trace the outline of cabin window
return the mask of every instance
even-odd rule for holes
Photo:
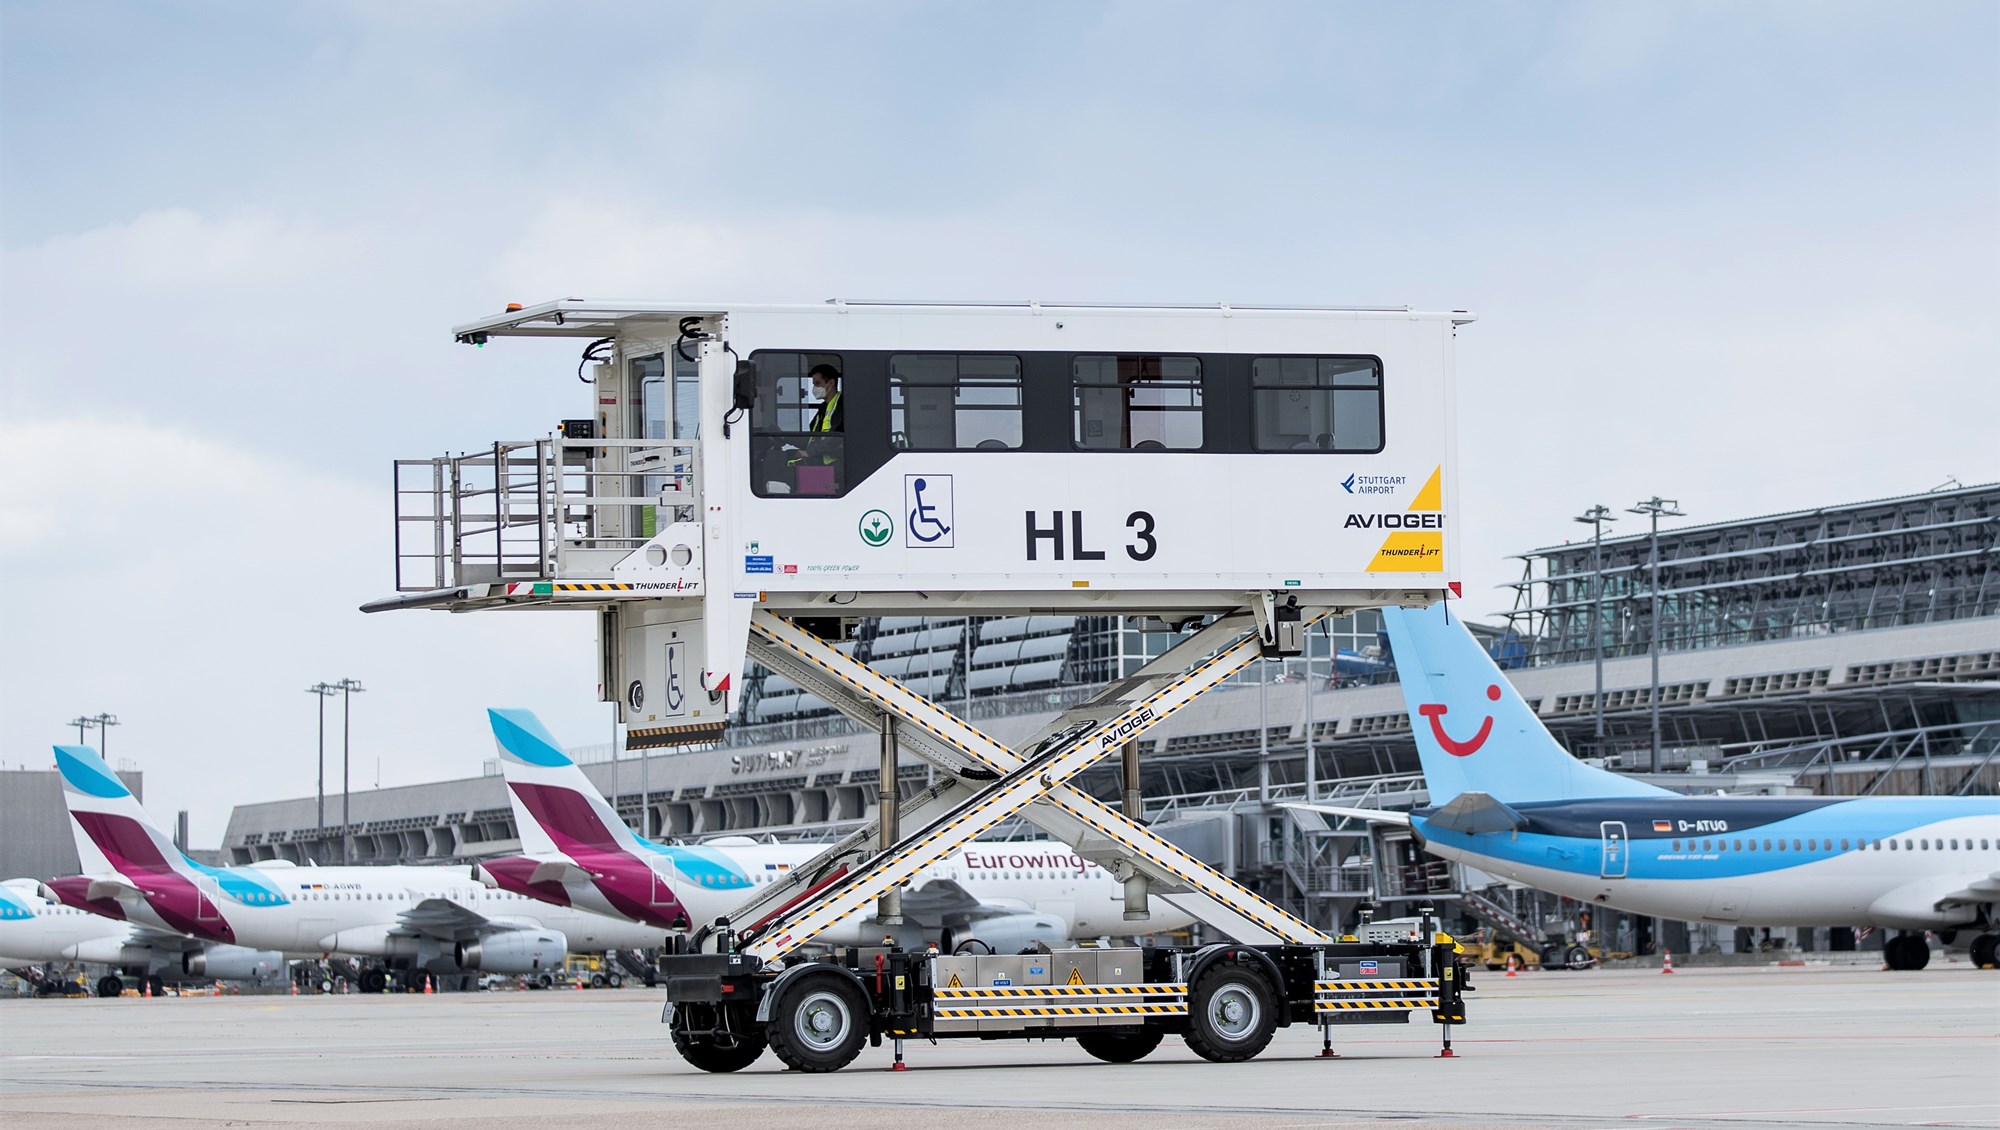
[[[894,447],[923,451],[1018,449],[1022,444],[1022,363],[1018,356],[983,354],[903,354],[890,357],[891,442]]]
[[[1841,846],[1840,850],[1844,852],[1851,850],[1850,841],[1848,838],[1843,838],[1840,842]]]
[[[1803,849],[1801,841],[1797,839],[1793,839],[1791,843],[1792,850],[1797,851],[1802,851]]]
[[[1366,357],[1261,357],[1252,360],[1252,389],[1255,447],[1261,451],[1320,451],[1373,454],[1383,449],[1383,399],[1380,361]]]
[[[1203,398],[1201,361],[1196,357],[1161,355],[1078,355],[1073,361],[1074,444],[1084,450],[1196,450],[1203,443]]]
[[[804,496],[827,497],[844,494],[847,488],[846,418],[847,368],[839,353],[759,352],[753,355],[756,375],[757,398],[750,415],[753,492],[762,497]],[[822,384],[831,376],[834,392],[823,398],[815,389],[816,379]]]
[[[1743,851],[1743,841],[1739,839],[1733,842],[1733,849],[1739,851]]]
[[[1763,850],[1767,852],[1772,851],[1772,842],[1768,839],[1763,840]]]
[[[1681,841],[1677,839],[1671,842],[1671,850],[1675,852],[1680,852],[1682,849]]]

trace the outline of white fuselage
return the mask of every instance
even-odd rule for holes
[[[1962,901],[1939,907],[1940,901],[2000,874],[2000,817],[1970,815],[1899,827],[1891,833],[1858,822],[1848,836],[1825,836],[1823,825],[1808,842],[1827,845],[1818,851],[1750,852],[1738,846],[1754,836],[1760,846],[1782,831],[1778,826],[1670,840],[1631,839],[1625,875],[1605,876],[1601,841],[1570,837],[1489,835],[1464,836],[1426,828],[1426,847],[1433,853],[1542,890],[1633,913],[1690,921],[1759,926],[1874,926],[1909,930],[1967,925],[1977,919],[1977,908]],[[1858,847],[1863,843],[1885,844],[1893,838],[1896,849]],[[1663,806],[1638,804],[1634,811],[1655,811]]]

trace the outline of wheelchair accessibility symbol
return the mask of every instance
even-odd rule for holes
[[[685,700],[684,680],[684,651],[680,644],[669,644],[666,648],[666,677],[665,711],[670,717],[684,713]]]
[[[953,548],[955,543],[952,475],[906,475],[905,480],[906,548]]]

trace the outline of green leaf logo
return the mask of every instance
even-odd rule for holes
[[[893,522],[886,512],[876,509],[867,512],[862,516],[858,525],[858,534],[866,545],[873,547],[880,547],[888,543],[893,535]]]

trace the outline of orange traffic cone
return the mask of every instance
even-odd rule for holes
[[[1671,952],[1666,952],[1663,956],[1663,964],[1662,973],[1668,975],[1674,974]]]
[[[425,975],[423,994],[432,996],[435,992],[434,985],[434,975]]]
[[[1507,977],[1518,977],[1517,969],[1519,964],[1518,958],[1514,955],[1510,954],[1507,960],[1505,975]]]
[[[299,995],[299,990],[298,983],[295,978],[291,983],[290,994],[295,997]]]
[[[151,979],[142,979],[142,997],[147,998],[152,998],[151,985]]]

